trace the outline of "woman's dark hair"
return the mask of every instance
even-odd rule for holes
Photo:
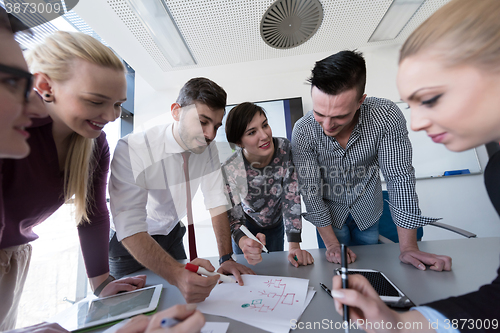
[[[182,87],[176,102],[182,107],[188,106],[196,102],[199,102],[206,105],[211,109],[216,110],[221,109],[225,110],[227,95],[223,88],[222,88],[214,82],[206,78],[200,77],[196,78],[192,78]]]
[[[267,117],[264,109],[256,104],[249,102],[245,102],[238,105],[231,109],[226,120],[225,130],[226,132],[226,137],[229,143],[236,144],[240,143],[243,135],[248,125],[252,120],[257,113],[262,114]]]
[[[356,87],[360,99],[364,93],[366,81],[366,64],[361,52],[351,51],[347,50],[339,52],[317,62],[312,70],[312,74],[308,81],[311,85],[316,87],[321,91],[329,95],[336,95]]]
[[[7,14],[7,13],[4,8],[0,6],[0,29],[5,29],[13,33],[13,34],[20,31],[24,31],[30,34],[31,34],[31,32],[27,26],[14,16],[10,14]]]

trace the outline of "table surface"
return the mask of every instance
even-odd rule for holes
[[[482,285],[490,283],[496,276],[496,271],[499,267],[500,237],[418,242],[420,250],[431,253],[451,256],[453,261],[452,271],[448,272],[422,271],[416,269],[412,266],[404,264],[399,261],[399,244],[384,244],[357,246],[351,248],[357,255],[357,261],[351,264],[348,268],[362,268],[380,270],[417,305],[452,296],[459,295],[476,290]],[[334,327],[331,322],[342,322],[342,317],[335,312],[332,298],[319,287],[320,281],[331,288],[333,271],[341,265],[327,262],[325,256],[325,249],[310,249],[309,251],[315,259],[315,264],[307,266],[293,267],[287,260],[287,252],[263,253],[263,261],[255,266],[248,265],[242,254],[237,256],[239,262],[252,268],[256,274],[275,276],[285,276],[309,279],[309,285],[315,288],[316,293],[311,302],[302,315],[300,319],[302,329],[297,328],[294,332],[316,332],[326,325]],[[133,274],[147,274],[147,285],[163,284],[164,288],[159,303],[158,310],[165,309],[173,305],[185,302],[179,290],[160,277],[148,270],[144,270]],[[243,333],[266,332],[259,329],[225,317],[210,315],[205,315],[207,321],[215,321],[230,322],[228,332]],[[218,267],[218,257],[206,258],[211,261],[214,267]],[[103,328],[94,332],[104,331]]]

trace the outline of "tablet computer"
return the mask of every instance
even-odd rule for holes
[[[101,325],[110,324],[116,321],[134,316],[140,314],[150,312],[155,310],[158,304],[163,285],[160,284],[132,291],[120,293],[116,295],[100,298],[89,299],[87,298],[75,304],[66,312],[62,316],[58,316],[56,322],[69,331],[75,331]]]
[[[371,285],[376,290],[380,297],[389,307],[398,308],[410,308],[416,305],[382,272],[370,269],[354,269],[348,268],[348,275],[356,274],[360,274],[367,278]],[[336,269],[336,274],[340,276],[340,269]]]

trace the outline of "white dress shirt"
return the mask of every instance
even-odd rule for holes
[[[111,166],[111,172],[109,188],[110,194],[110,206],[113,219],[111,225],[116,232],[118,241],[141,232],[147,232],[151,235],[167,235],[186,214],[186,185],[183,167],[182,149],[175,139],[172,132],[173,124],[155,126],[144,132],[131,134],[119,140],[115,150]],[[205,209],[210,209],[228,204],[224,190],[217,147],[213,141],[202,154],[191,154],[189,158],[189,170],[191,194],[191,201],[200,185],[204,196]]]

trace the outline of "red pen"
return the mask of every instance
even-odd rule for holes
[[[189,263],[187,263],[184,268],[190,271],[201,275],[212,276],[219,276],[219,280],[223,282],[232,283],[236,283],[236,281],[231,277],[220,273],[207,271],[205,268]]]

